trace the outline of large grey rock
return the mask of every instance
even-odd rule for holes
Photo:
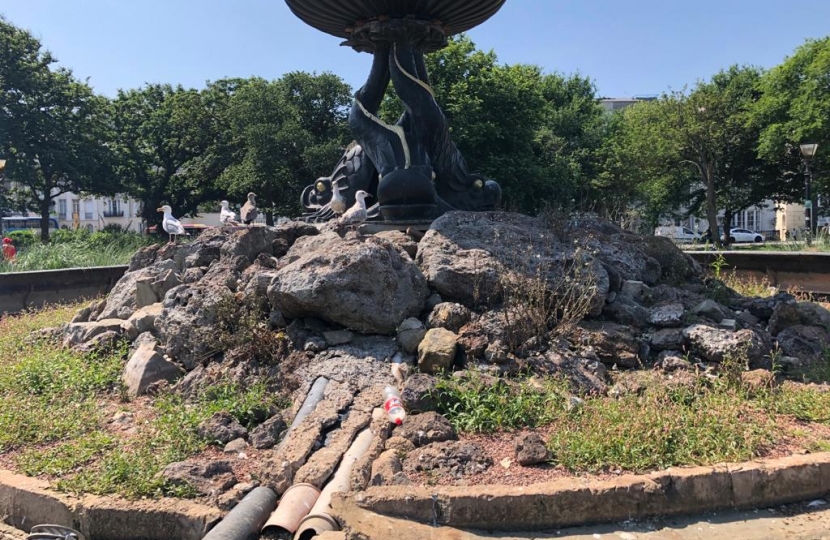
[[[440,328],[428,330],[418,347],[418,367],[421,372],[433,374],[449,370],[454,361],[457,345],[458,336],[451,331]]]
[[[628,327],[608,322],[601,322],[587,321],[575,329],[574,336],[578,341],[581,349],[590,348],[604,364],[611,366],[616,365],[620,367],[633,368],[640,366],[639,352],[640,344],[635,338]]]
[[[247,436],[248,432],[232,415],[224,411],[214,413],[210,418],[209,418],[200,423],[197,428],[198,434],[202,437],[209,440],[225,444],[233,440]]]
[[[830,311],[817,304],[810,302],[787,303],[781,302],[776,305],[770,318],[769,323],[769,331],[774,336],[780,332],[792,326],[800,325],[803,326],[815,326],[824,328],[830,332]]]
[[[272,249],[274,257],[281,257],[287,254],[289,250],[298,239],[305,236],[316,236],[321,232],[318,228],[311,224],[295,221],[288,221],[277,226],[274,232],[274,239],[272,242]]]
[[[412,317],[404,320],[397,328],[397,343],[409,354],[415,354],[426,333],[426,329],[423,323],[417,318]]]
[[[163,358],[151,345],[142,345],[133,354],[125,367],[122,379],[129,396],[134,397],[144,394],[151,385],[162,380],[173,382],[183,374],[179,367]]]
[[[222,460],[218,461],[200,462],[193,460],[170,463],[159,475],[173,485],[190,486],[203,495],[215,495],[225,491],[238,483],[231,466],[230,462]]]
[[[455,441],[447,441],[433,443],[413,451],[408,454],[404,462],[404,471],[408,473],[430,472],[434,471],[457,477],[476,474],[484,471],[492,465],[492,461],[477,444],[471,442]]]
[[[141,334],[145,332],[149,332],[153,330],[156,318],[161,314],[163,307],[161,303],[155,303],[137,310],[128,320],[126,324],[133,328],[137,334]]]
[[[419,413],[437,410],[437,379],[429,374],[421,373],[417,373],[407,378],[402,389],[401,394],[402,400],[407,411]]]
[[[177,269],[174,260],[167,259],[155,262],[146,267],[124,274],[109,293],[106,304],[98,319],[119,318],[127,318],[137,309],[136,300],[136,292],[139,281],[146,282],[148,287],[152,288],[152,283],[166,272]],[[154,301],[149,301],[153,298],[147,298],[142,301],[152,304],[160,300],[153,295]]]
[[[516,454],[517,462],[523,466],[528,466],[546,462],[549,454],[544,441],[540,435],[536,433],[525,433],[518,436],[514,441],[514,447]]]
[[[342,239],[333,232],[313,237],[303,237],[297,241],[286,256],[290,262],[280,270],[268,290],[268,297],[272,305],[289,318],[316,317],[365,334],[390,334],[405,319],[419,314],[423,307],[428,291],[424,276],[411,260],[388,241],[372,237]]]
[[[782,330],[776,337],[777,343],[783,355],[799,359],[801,367],[813,365],[826,361],[825,352],[830,346],[830,334],[822,328],[813,326],[794,325]]]
[[[457,333],[460,328],[469,322],[471,317],[471,313],[469,309],[457,303],[445,302],[435,306],[428,317],[427,324],[427,328],[444,328]]]
[[[649,343],[652,348],[657,351],[670,350],[676,350],[681,348],[685,341],[685,337],[681,328],[665,328],[656,331],[651,334]]]
[[[712,362],[722,362],[727,359],[734,361],[747,360],[749,368],[772,368],[770,356],[772,347],[770,342],[765,336],[754,330],[747,329],[736,332],[700,324],[696,324],[686,328],[683,332],[686,339],[693,351],[705,359]]]
[[[602,315],[610,320],[621,324],[638,328],[644,327],[648,324],[650,315],[649,310],[644,307],[637,302],[619,294],[613,302],[605,305],[602,311]]]
[[[694,314],[709,318],[715,322],[719,323],[726,317],[725,308],[713,300],[708,299],[695,306],[693,310],[692,310]]]
[[[221,258],[230,261],[241,257],[251,263],[256,259],[259,254],[264,253],[271,255],[273,252],[273,243],[277,238],[277,233],[275,227],[251,227],[243,230],[237,231],[230,235],[227,241],[223,242],[220,249]]]
[[[250,433],[250,442],[253,447],[259,449],[266,449],[275,446],[287,426],[281,414],[276,414],[261,424],[255,427]]]
[[[123,334],[125,330],[125,321],[120,319],[105,319],[94,322],[69,323],[63,328],[64,346],[76,346],[87,342],[99,335],[108,332],[114,332],[119,335]]]
[[[684,312],[684,306],[680,303],[671,303],[653,307],[650,311],[649,318],[649,323],[655,326],[662,327],[676,327],[681,325]]]
[[[564,283],[566,270],[576,268],[580,275],[576,283],[585,283],[584,294],[592,296],[591,311],[597,315],[601,309],[610,286],[608,273],[599,261],[587,250],[578,251],[572,242],[562,242],[541,220],[518,214],[499,212],[449,212],[436,219],[418,246],[417,261],[432,287],[445,299],[455,301],[469,307],[485,305],[498,300],[505,294],[521,295],[527,292],[526,282],[542,280],[550,290]]]
[[[408,416],[403,424],[395,428],[393,432],[393,436],[403,437],[411,442],[417,447],[423,446],[431,443],[458,439],[455,431],[447,419],[436,412],[431,411]]]

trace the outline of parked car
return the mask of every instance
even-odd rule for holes
[[[655,235],[667,237],[679,243],[684,243],[701,242],[701,235],[685,227],[679,226],[662,226],[655,229]]]
[[[743,243],[745,242],[750,243],[760,243],[765,241],[765,237],[760,233],[741,228],[734,228],[730,230],[730,234],[729,243]]]

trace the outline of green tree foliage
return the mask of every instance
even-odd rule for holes
[[[621,118],[612,120],[609,138],[604,147],[606,154],[606,168],[598,177],[609,187],[617,187],[634,199],[645,203],[650,221],[682,203],[690,214],[703,209],[710,225],[716,223],[719,210],[724,210],[724,222],[728,224],[735,213],[771,198],[784,199],[792,198],[798,191],[799,185],[788,172],[793,166],[792,156],[780,154],[773,159],[765,159],[758,155],[759,128],[752,121],[753,110],[761,95],[759,88],[762,73],[755,68],[734,66],[717,74],[709,81],[700,83],[689,93],[673,92],[654,102],[636,105],[623,111]]]
[[[776,159],[783,154],[796,154],[800,143],[819,143],[819,149],[812,167],[819,192],[830,193],[830,175],[826,175],[830,167],[830,36],[817,40],[809,40],[782,63],[768,72],[761,81],[763,96],[758,102],[753,120],[761,129],[759,151],[767,158]]]
[[[585,187],[596,166],[592,150],[599,146],[603,113],[596,100],[595,89],[591,80],[578,76],[564,77],[557,74],[543,74],[539,67],[525,64],[499,65],[496,53],[480,51],[466,35],[451,39],[448,47],[427,56],[426,61],[431,87],[447,118],[453,140],[464,156],[471,171],[480,172],[499,182],[504,192],[504,207],[533,214],[545,206],[582,202],[589,195]],[[380,113],[384,120],[393,122],[403,109],[391,90]]]
[[[220,197],[215,185],[227,162],[229,151],[229,133],[223,112],[231,96],[242,82],[230,80],[213,83],[204,91],[166,85],[152,84],[136,90],[120,91],[114,102],[114,148],[118,154],[118,172],[125,191],[142,202],[141,217],[149,224],[158,224],[161,217],[156,210],[160,205],[169,204],[177,215],[194,215],[200,204]]]
[[[253,79],[236,92],[228,104],[227,118],[232,134],[232,159],[218,181],[230,196],[244,200],[246,192],[256,192],[258,205],[265,210],[267,223],[273,224],[273,212],[291,216],[299,212],[299,196],[303,187],[321,176],[329,174],[349,140],[346,122],[347,107],[351,99],[349,86],[333,74],[314,75],[295,71],[276,81]]]
[[[16,188],[25,205],[38,211],[42,217],[41,239],[48,241],[48,220],[53,199],[66,192],[81,192],[112,193],[116,189],[111,172],[111,151],[105,144],[108,127],[108,102],[103,98],[95,95],[87,84],[77,81],[69,70],[54,67],[56,60],[32,35],[0,18],[0,154],[8,159],[5,174]]]

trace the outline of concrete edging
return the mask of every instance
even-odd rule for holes
[[[567,479],[521,487],[503,486],[441,487],[434,488],[401,486],[373,487],[362,493],[339,494],[332,503],[336,515],[347,523],[350,512],[367,510],[382,515],[416,521],[435,526],[503,531],[542,530],[672,515],[693,514],[716,510],[766,507],[820,497],[830,492],[830,452],[732,464],[723,464],[710,467],[674,468],[646,475],[625,475],[613,480],[601,481]]]
[[[119,497],[103,497],[88,495],[76,497],[52,491],[46,481],[15,474],[9,471],[0,470],[0,516],[6,523],[27,532],[33,525],[49,523],[72,527],[84,534],[88,540],[200,540],[224,515],[220,510],[193,502],[175,499],[145,500],[130,501]]]

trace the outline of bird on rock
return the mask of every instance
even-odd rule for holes
[[[364,190],[360,190],[355,193],[356,203],[335,221],[338,228],[344,227],[348,228],[352,227],[356,227],[366,221],[368,217],[367,208],[365,198],[371,195]]]
[[[332,198],[330,202],[330,207],[333,212],[339,216],[345,213],[348,209],[346,200],[343,196],[341,192],[340,187],[336,180],[332,182]]]
[[[220,220],[220,224],[224,226],[231,226],[238,225],[237,221],[237,217],[235,213],[229,209],[229,202],[226,200],[221,201]]]
[[[158,212],[163,212],[162,227],[169,236],[169,242],[172,243],[175,241],[177,236],[183,235],[187,235],[183,226],[179,220],[172,216],[172,210],[169,205],[165,205],[157,209]]]
[[[256,195],[251,191],[247,196],[247,202],[242,207],[240,213],[241,218],[245,225],[249,225],[255,221],[258,215],[258,211],[256,205]]]

